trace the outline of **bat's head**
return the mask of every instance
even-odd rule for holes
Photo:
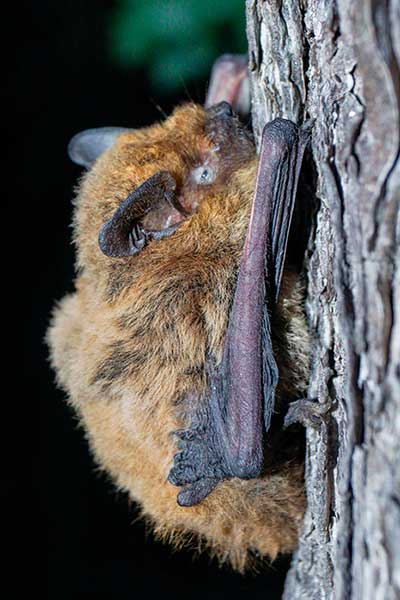
[[[254,185],[255,167],[255,149],[251,133],[246,129],[227,102],[222,102],[207,109],[192,103],[178,108],[164,123],[138,130],[104,128],[84,131],[70,140],[69,153],[73,160],[89,169],[83,179],[77,199],[76,230],[80,266],[95,271],[98,278],[97,285],[106,276],[108,289],[116,290],[129,275],[162,255],[163,259],[171,253],[175,256],[180,252],[188,256],[196,248],[197,252],[210,252],[215,245],[231,244],[238,235],[232,235],[232,228],[238,227],[236,216],[241,219],[249,206]],[[240,231],[243,244],[246,226]]]

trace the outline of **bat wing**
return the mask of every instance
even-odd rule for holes
[[[264,127],[262,139],[259,166],[249,227],[243,250],[221,363],[216,365],[210,356],[207,366],[209,389],[206,395],[188,398],[188,402],[196,407],[190,429],[178,432],[178,451],[168,478],[171,483],[178,486],[184,486],[178,495],[178,503],[184,506],[196,505],[209,494],[219,481],[231,477],[248,479],[259,476],[263,463],[264,435],[269,429],[275,403],[275,390],[279,376],[272,346],[270,316],[278,299],[290,226],[303,154],[309,137],[309,127],[300,128],[286,119],[276,119]]]
[[[268,287],[266,301],[263,315],[262,340],[263,359],[262,364],[264,417],[265,431],[269,430],[275,403],[275,390],[278,379],[277,367],[272,347],[270,317],[278,302],[290,228],[296,196],[299,176],[305,148],[309,140],[312,125],[308,122],[300,128],[290,121],[283,119],[276,119],[264,127],[262,138],[259,167],[255,193],[255,198],[269,198],[270,205],[268,209],[269,213],[268,240],[265,256],[266,263],[265,277]],[[275,163],[268,167],[262,166],[267,164],[275,152]]]

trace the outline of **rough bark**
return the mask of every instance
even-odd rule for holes
[[[400,181],[399,138],[400,62],[400,8],[397,0],[247,0],[248,41],[252,84],[254,129],[258,137],[265,122],[279,115],[301,123],[306,117],[315,119],[311,148],[316,174],[315,196],[319,207],[307,254],[308,290],[307,309],[313,337],[313,365],[309,395],[332,405],[328,421],[317,431],[307,431],[306,481],[308,504],[302,535],[286,581],[284,599],[389,600],[400,599],[400,236],[399,213]]]

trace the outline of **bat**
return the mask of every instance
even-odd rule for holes
[[[240,571],[250,565],[255,556],[272,558],[295,548],[304,508],[302,435],[282,428],[289,402],[304,395],[309,367],[309,346],[306,321],[302,310],[302,279],[284,263],[303,152],[309,139],[309,126],[300,128],[286,119],[276,119],[264,127],[259,157],[251,133],[235,111],[246,112],[246,60],[225,55],[215,66],[205,107],[190,102],[177,108],[164,122],[138,130],[116,127],[87,130],[73,137],[68,148],[71,159],[87,170],[80,183],[74,215],[74,241],[77,251],[76,291],[63,299],[55,308],[48,335],[52,363],[60,386],[64,388],[86,431],[93,454],[101,467],[139,504],[158,537],[179,546],[192,538]]]

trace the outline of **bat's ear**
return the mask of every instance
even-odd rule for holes
[[[106,256],[114,258],[131,256],[140,252],[150,240],[160,240],[173,234],[179,225],[185,218],[185,214],[175,195],[177,185],[173,176],[168,171],[158,171],[132,192],[128,196],[116,210],[110,220],[106,222],[100,230],[99,239],[99,247]]]
[[[68,145],[68,154],[71,160],[77,164],[85,167],[90,168],[99,156],[113,145],[120,134],[130,131],[130,129],[121,127],[104,127],[85,130],[73,136]]]

